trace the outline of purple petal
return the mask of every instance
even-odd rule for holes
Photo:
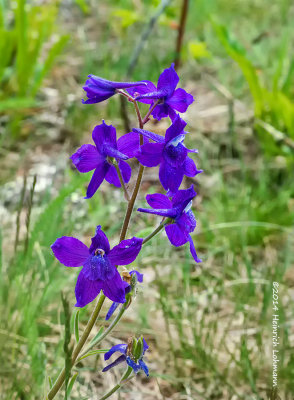
[[[184,173],[182,168],[174,168],[164,161],[164,162],[161,163],[159,171],[159,179],[165,190],[169,190],[172,192],[176,192],[181,184],[181,183],[183,179]]]
[[[156,100],[160,99],[164,99],[166,95],[166,91],[162,90],[155,90],[155,91],[147,93],[143,95],[136,97],[136,100],[139,101],[151,99]]]
[[[195,230],[196,226],[196,220],[194,215],[192,211],[191,210],[187,212],[184,212],[176,221],[177,224],[182,231],[183,232],[187,235]]]
[[[118,139],[117,144],[118,150],[122,153],[126,155],[130,158],[131,158],[135,157],[136,153],[138,150],[140,146],[140,139],[138,134],[134,132],[129,132]]]
[[[188,241],[188,237],[180,228],[176,223],[174,223],[166,226],[165,229],[167,235],[172,245],[173,245],[177,247],[181,246],[184,244]]]
[[[117,89],[121,89],[133,87],[142,86],[146,86],[146,84],[144,81],[132,82],[119,82],[107,80],[97,76],[91,74],[87,76],[91,78],[85,82],[89,81],[92,83],[91,84],[95,85],[100,88],[103,88],[107,89],[112,88]]]
[[[132,171],[130,166],[127,162],[123,161],[120,160],[118,164],[119,168],[120,168],[121,172],[124,182],[128,183],[129,182],[131,177],[131,173]]]
[[[114,266],[114,275],[112,279],[106,280],[102,282],[102,288],[104,295],[114,302],[123,303],[126,301],[125,296],[125,287],[124,282],[116,268]]]
[[[110,251],[108,256],[111,261],[112,265],[127,265],[131,263],[135,260],[141,249],[142,245],[143,239],[134,237],[132,239],[128,239],[121,242]]]
[[[104,158],[99,154],[95,146],[90,144],[85,144],[80,147],[70,158],[75,166],[78,170],[80,172],[85,173],[90,171],[94,169],[98,166],[99,163],[103,162]]]
[[[59,262],[68,267],[78,267],[82,265],[86,260],[89,256],[89,251],[88,247],[79,240],[75,238],[71,237],[64,236],[58,239],[50,246],[55,256],[59,261]]]
[[[152,82],[148,81],[142,81],[146,83],[146,86],[142,86],[130,88],[127,89],[127,91],[131,96],[136,98],[141,95],[144,95],[148,93],[156,92],[156,87]],[[146,104],[151,104],[153,103],[153,99],[143,99],[139,101]]]
[[[105,177],[106,181],[113,185],[117,187],[121,187],[121,185],[116,168],[114,166],[110,166],[110,167]],[[131,167],[124,161],[119,161],[119,167],[121,171],[124,182],[129,182],[131,175]]]
[[[189,234],[189,238],[188,238],[190,245],[190,250],[191,254],[196,262],[199,263],[203,261],[197,256],[195,247],[192,239],[190,235]]]
[[[76,285],[75,290],[75,294],[77,302],[76,302],[75,306],[78,307],[83,307],[94,300],[102,289],[102,281],[93,281],[86,278],[82,269],[79,274]]]
[[[138,134],[140,134],[152,140],[157,143],[165,143],[165,139],[164,137],[157,134],[153,132],[148,131],[143,129],[134,128],[133,131],[134,132]]]
[[[108,254],[110,250],[110,247],[109,242],[107,237],[103,231],[100,224],[96,228],[96,232],[94,237],[92,237],[91,241],[91,245],[89,249],[90,253],[94,252],[96,249],[100,249],[104,250],[106,254]]]
[[[194,190],[194,186],[192,184],[189,189],[183,190],[178,190],[177,193],[173,196],[172,201],[173,207],[181,206],[181,211],[183,211],[186,207],[197,194]]]
[[[119,365],[121,363],[126,361],[126,357],[125,355],[121,355],[120,357],[110,364],[103,369],[102,372],[105,372],[117,365]]]
[[[176,210],[174,208],[166,209],[148,209],[138,208],[137,211],[161,216],[169,218],[176,218],[177,214]]]
[[[116,269],[110,262],[107,255],[101,255],[98,251],[97,255],[94,254],[89,257],[84,264],[83,271],[84,277],[92,281],[100,280],[101,281],[112,279],[115,274]]]
[[[147,366],[143,360],[141,358],[138,362],[141,369],[143,370],[147,377],[149,377],[149,371]]]
[[[95,84],[92,79],[88,79],[83,87],[85,91],[88,98],[88,100],[83,100],[81,101],[85,104],[91,104],[100,102],[105,100],[111,97],[115,94],[115,89],[109,86],[100,87]]]
[[[126,360],[128,365],[133,369],[135,373],[138,373],[140,369],[140,368],[139,364],[137,364],[128,356],[127,355]]]
[[[177,143],[182,139],[182,135],[179,135],[179,136],[175,138],[166,145],[163,152],[163,156],[166,162],[171,166],[177,169],[177,170],[182,167],[184,163],[187,156],[187,149],[183,145],[181,142]]]
[[[143,337],[143,355],[149,348],[149,347],[145,339]]]
[[[187,157],[184,163],[184,174],[189,177],[194,177],[200,171],[198,171],[194,161],[188,157]]]
[[[178,114],[173,121],[173,122],[170,127],[166,130],[165,138],[165,142],[167,143],[179,135],[183,133],[185,127],[186,127],[187,124],[183,119],[182,120]]]
[[[86,100],[83,99],[81,100],[82,104],[93,104],[101,102],[109,98],[116,93],[110,92],[103,92],[103,95],[99,95],[99,96],[92,97]]]
[[[194,100],[193,96],[185,91],[184,89],[178,88],[173,94],[167,101],[167,104],[170,106],[175,110],[181,113],[187,112],[186,111],[190,104],[191,104],[195,101]]]
[[[113,165],[111,165],[105,177],[105,179],[108,183],[112,184],[117,187],[121,187],[121,185],[116,169]]]
[[[127,344],[116,344],[118,345],[114,345],[109,351],[104,354],[104,359],[105,361],[109,360],[112,355],[116,352],[121,352],[119,353],[125,354],[127,349]]]
[[[172,208],[172,203],[166,195],[158,193],[154,193],[156,194],[147,195],[146,198],[147,203],[153,208],[162,209],[168,209]]]
[[[170,68],[164,70],[159,77],[157,87],[157,89],[165,92],[165,96],[171,97],[170,96],[172,95],[176,88],[179,81],[179,78],[174,68],[174,64],[172,64]]]
[[[119,305],[121,303],[113,302],[109,309],[105,318],[105,320],[109,320]]]
[[[87,194],[85,198],[88,199],[92,197],[100,186],[104,179],[110,167],[109,163],[105,162],[103,163],[98,165],[93,174],[90,182],[87,189]]]
[[[141,283],[143,282],[143,274],[139,273],[137,270],[132,270],[131,272],[130,270],[130,275],[135,274],[136,274],[137,278],[137,281]]]
[[[149,144],[142,145],[136,157],[141,164],[147,167],[153,167],[158,165],[161,161],[164,148],[164,144],[154,143],[147,143]]]
[[[114,147],[113,146],[108,144],[104,144],[103,148],[103,152],[106,156],[113,157],[117,159],[123,160],[127,160],[128,158],[128,156],[122,153]]]
[[[107,125],[104,120],[103,123],[94,127],[92,134],[92,138],[96,146],[98,151],[101,153],[105,143],[112,144],[115,148],[116,144],[116,128],[111,125]]]
[[[160,120],[163,118],[167,117],[172,112],[172,115],[174,115],[174,111],[173,113],[172,110],[172,109],[168,104],[164,103],[165,104],[160,104],[156,106],[152,112],[152,116],[159,121]],[[172,119],[173,121],[173,118]]]

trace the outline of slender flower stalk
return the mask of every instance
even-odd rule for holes
[[[124,181],[119,167],[117,163],[115,161],[114,164],[113,164],[116,169],[121,185],[124,191],[126,201],[130,202],[130,198],[128,190],[126,185]]]
[[[158,233],[168,224],[171,223],[172,220],[169,218],[166,219],[160,223],[160,225],[149,235],[144,239],[142,244],[144,244],[148,242],[150,240]]]
[[[100,400],[105,400],[111,396],[114,393],[122,387],[120,386],[122,386],[135,376],[136,375],[130,376],[132,372],[132,368],[130,367],[129,366],[120,380],[120,382],[116,385],[108,392],[99,399]]]

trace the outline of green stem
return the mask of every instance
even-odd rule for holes
[[[81,337],[74,350],[72,356],[72,366],[73,366],[88,337],[98,317],[105,299],[105,296],[101,293],[99,298],[92,314]],[[47,395],[48,400],[52,400],[58,392],[63,384],[65,379],[65,368],[63,368],[57,379]]]
[[[98,345],[113,329],[117,324],[121,318],[124,313],[126,309],[126,307],[124,306],[122,306],[119,312],[115,318],[109,326],[101,336],[99,337],[98,341],[97,341],[91,345],[89,345],[85,351],[81,354],[81,357],[87,354],[93,347]]]
[[[130,376],[132,372],[132,368],[130,367],[128,367],[125,373],[120,380],[120,382],[112,388],[112,389],[99,399],[100,400],[105,400],[108,398],[119,389],[120,389],[121,386],[123,386],[125,380]]]
[[[144,239],[142,244],[144,244],[148,242],[151,239],[158,233],[168,224],[171,222],[171,218],[167,218],[167,219],[160,223],[160,225],[149,235]]]
[[[128,191],[122,176],[121,171],[119,167],[117,162],[115,161],[113,164],[116,169],[121,185],[124,191],[125,197],[128,202],[130,201],[130,199]]]
[[[140,166],[135,186],[132,196],[128,204],[128,205],[123,225],[120,236],[120,241],[124,240],[126,236],[129,224],[133,210],[134,206],[140,187],[144,171],[144,166],[140,165]]]

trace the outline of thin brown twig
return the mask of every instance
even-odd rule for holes
[[[183,43],[184,36],[186,23],[188,11],[189,4],[189,0],[183,0],[182,2],[182,6],[180,20],[176,45],[175,62],[175,69],[176,69],[180,66],[181,58],[181,51]]]

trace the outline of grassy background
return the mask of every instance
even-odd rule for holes
[[[196,165],[205,171],[195,180],[187,180],[184,185],[196,184],[198,194],[194,207],[198,225],[193,236],[202,264],[195,267],[187,248],[172,249],[164,235],[158,237],[144,248],[134,266],[144,273],[144,283],[124,320],[103,344],[104,348],[123,341],[132,334],[144,334],[151,348],[147,359],[152,374],[149,380],[141,377],[126,386],[121,392],[120,399],[271,399],[272,367],[272,281],[279,282],[280,345],[279,350],[279,395],[281,399],[293,399],[294,361],[294,318],[293,311],[294,259],[293,220],[294,213],[293,150],[290,143],[294,139],[293,82],[293,7],[290,1],[280,0],[271,4],[266,1],[190,1],[180,74],[182,85],[197,97],[186,116],[189,128],[188,144],[199,149]],[[94,198],[86,202],[82,199],[90,176],[78,175],[71,167],[67,157],[78,145],[89,141],[90,129],[103,118],[117,126],[119,134],[124,133],[119,100],[114,98],[97,106],[81,106],[82,84],[90,72],[114,80],[125,78],[132,52],[148,20],[154,14],[159,1],[84,2],[56,2],[57,11],[53,32],[44,34],[38,57],[32,58],[27,44],[18,39],[12,56],[6,64],[0,82],[1,166],[1,260],[0,399],[40,399],[48,388],[48,376],[54,379],[63,363],[64,316],[60,294],[61,289],[73,305],[76,271],[62,268],[51,255],[50,246],[57,236],[73,234],[88,242],[97,224],[101,224],[113,243],[117,241],[125,207],[120,191],[104,185]],[[159,73],[173,61],[181,1],[172,1],[159,20],[140,56],[130,79],[156,80]],[[71,396],[75,399],[98,398],[120,375],[120,369],[101,377],[102,356],[79,365],[77,382]],[[161,189],[156,180],[156,168],[146,173],[138,206],[145,206],[144,195]],[[130,234],[144,233],[146,227],[151,229],[157,222],[156,217],[135,214]],[[7,14],[5,30],[11,31],[26,2],[17,1],[18,14],[3,0],[1,7]],[[48,69],[43,69],[57,37],[68,42],[63,51],[57,51]],[[80,313],[81,327],[86,321],[93,306],[89,305]],[[21,74],[29,61],[33,64],[27,73],[25,92]],[[149,129],[163,133],[166,125],[149,123]],[[29,39],[39,26],[27,23]],[[25,94],[33,103],[23,105],[19,100]],[[132,125],[137,122],[128,107]],[[32,193],[33,175],[38,177]],[[17,225],[19,229],[19,239],[15,245]],[[25,29],[18,23],[17,30]],[[7,36],[0,43],[7,43]]]

